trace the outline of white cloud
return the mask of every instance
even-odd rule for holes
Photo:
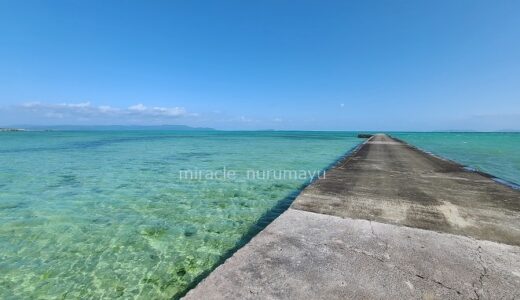
[[[78,119],[91,118],[100,118],[105,116],[118,117],[134,117],[148,119],[160,118],[165,119],[178,118],[186,116],[197,116],[197,114],[187,112],[185,108],[181,107],[148,107],[142,104],[133,105],[126,108],[119,108],[105,105],[95,106],[89,102],[73,103],[64,103],[52,104],[37,102],[28,102],[17,107],[49,118],[56,118],[73,117]]]
[[[187,113],[185,109],[181,107],[148,107],[142,104],[139,104],[128,107],[128,111],[135,113],[154,116],[158,116],[177,117],[181,116],[192,115]]]
[[[101,113],[115,113],[120,111],[120,109],[111,107],[112,106],[99,106],[98,108]]]
[[[174,107],[170,108],[164,107],[154,107],[149,110],[153,113],[151,114],[170,116],[178,116],[185,115],[186,113],[185,109],[180,107]]]
[[[138,104],[128,107],[128,110],[133,111],[146,111],[147,107],[142,104]]]
[[[90,108],[91,106],[90,102],[85,102],[81,103],[76,103],[78,104],[70,103],[63,103],[57,105],[60,106],[70,108]]]

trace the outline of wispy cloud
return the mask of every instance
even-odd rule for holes
[[[58,118],[71,117],[84,118],[113,117],[138,117],[151,119],[155,117],[160,118],[177,118],[189,116],[196,116],[197,114],[187,112],[185,108],[181,107],[159,107],[157,106],[149,107],[142,104],[137,104],[124,108],[114,107],[105,105],[97,106],[93,105],[89,102],[73,103],[61,103],[53,104],[37,102],[30,102],[17,106],[18,108],[50,118]]]
[[[188,114],[184,108],[180,107],[148,107],[142,104],[135,104],[137,105],[130,106],[127,110],[132,113],[154,116],[161,116],[176,117],[190,115],[195,115],[192,113]]]

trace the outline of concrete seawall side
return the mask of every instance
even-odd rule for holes
[[[352,155],[341,161],[327,173],[326,178],[318,180],[302,191],[291,207],[186,295],[186,299],[314,299],[400,298],[407,299],[483,299],[520,297],[520,192],[474,172],[469,172],[459,165],[427,154],[402,142],[383,135],[374,135]]]

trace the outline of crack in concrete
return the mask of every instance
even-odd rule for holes
[[[451,291],[455,293],[459,296],[466,297],[469,299],[478,300],[485,298],[484,282],[489,275],[489,270],[483,256],[484,255],[482,246],[475,240],[471,238],[475,246],[477,247],[474,253],[474,261],[478,263],[477,270],[480,269],[480,272],[478,276],[471,284],[471,288],[467,290],[460,290],[435,279],[420,273],[416,273],[414,269],[405,269],[400,266],[390,258],[388,251],[391,247],[387,241],[380,237],[372,221],[367,220],[370,226],[370,234],[377,244],[382,245],[384,244],[384,250],[378,247],[374,248],[375,252],[367,251],[361,248],[371,248],[374,245],[360,245],[361,249],[355,245],[346,244],[342,242],[338,243],[334,241],[327,243],[316,243],[309,241],[304,241],[305,243],[320,247],[326,247],[330,252],[335,252],[334,248],[339,249],[366,256],[380,263],[383,263],[387,268],[392,269],[404,274],[415,277],[434,284],[440,287]]]
[[[473,299],[480,300],[483,293],[484,288],[483,283],[488,271],[486,266],[482,257],[482,248],[479,244],[477,250],[477,260],[481,267],[482,267],[482,271],[480,273],[478,280],[478,288],[475,283],[475,281],[472,285],[473,287],[473,291],[476,297],[476,298]]]
[[[441,282],[434,279],[429,278],[422,275],[416,274],[414,274],[415,276],[424,280],[426,280],[437,284],[443,287],[444,288],[455,291],[458,295],[463,295],[461,294],[463,293],[456,289],[446,285]],[[412,274],[409,272],[408,272],[408,273]]]
[[[396,265],[391,262],[389,258],[381,257],[373,253],[369,252],[347,245],[343,246],[339,245],[339,248],[342,249],[367,256],[376,260],[383,263],[387,263],[389,262],[392,264],[385,264],[392,269],[395,269],[401,272],[421,279],[427,281],[434,283],[446,289],[452,290],[459,295],[463,295],[461,291],[460,291],[455,288],[448,286],[441,282],[431,278],[403,269]],[[318,246],[329,246],[325,243],[321,244],[309,243]],[[371,225],[372,232],[375,237],[378,238],[374,231]]]
[[[368,256],[377,260],[380,262],[386,262],[384,257],[380,257],[372,253],[362,250],[358,249],[354,247],[346,246],[345,249],[350,251]]]

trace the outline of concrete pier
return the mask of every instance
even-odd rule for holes
[[[326,174],[326,178],[318,180],[302,191],[292,206],[186,295],[186,299],[381,299],[387,298],[416,299],[512,299],[520,298],[520,191],[498,183],[485,174],[467,171],[463,166],[425,153],[407,144],[384,135],[373,135],[356,152],[342,160]]]

